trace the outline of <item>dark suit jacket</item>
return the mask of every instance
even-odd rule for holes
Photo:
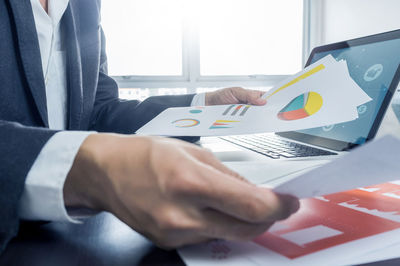
[[[42,71],[40,51],[31,6],[29,0],[0,0],[0,163],[0,252],[4,249],[8,241],[16,235],[19,226],[18,211],[18,203],[24,186],[25,178],[36,158],[44,145],[57,132],[48,128],[45,88]],[[117,83],[106,74],[106,58],[103,35],[100,24],[100,0],[71,0],[62,20],[62,24],[65,30],[65,41],[67,52],[68,104],[68,130],[94,130],[102,132],[113,132],[131,134],[167,107],[190,105],[193,95],[157,97],[152,97],[142,102],[136,101],[125,101],[118,99]]]

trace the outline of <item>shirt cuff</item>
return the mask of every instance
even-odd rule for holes
[[[195,95],[192,100],[191,105],[192,106],[205,106],[205,97],[206,93],[199,93]]]
[[[79,220],[71,218],[68,214],[64,204],[63,189],[66,178],[70,170],[81,145],[86,138],[95,132],[65,131],[61,131],[50,138],[41,151],[36,159],[27,176],[19,207],[19,218],[27,220],[58,221],[65,222],[79,223]]]

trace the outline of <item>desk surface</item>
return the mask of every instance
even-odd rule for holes
[[[0,265],[26,265],[33,266],[37,265],[44,266],[99,265],[185,265],[175,251],[164,251],[156,247],[149,241],[132,230],[109,213],[103,213],[90,219],[83,224],[50,223],[39,225],[24,225],[22,228],[18,237],[10,243],[4,254],[0,258]]]
[[[10,243],[4,254],[0,258],[0,265],[10,265],[49,266],[94,265],[98,266],[103,265],[177,265],[182,266],[184,264],[175,251],[165,251],[156,247],[150,242],[132,230],[109,213],[104,213],[89,219],[83,224],[73,224],[51,223],[39,225],[24,225],[22,228],[18,237]],[[400,265],[400,259],[370,264],[375,266],[380,265],[389,266]]]

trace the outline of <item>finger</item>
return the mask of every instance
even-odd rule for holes
[[[267,101],[266,100],[262,98],[262,96],[264,93],[264,92],[256,90],[250,90],[248,91],[247,92],[247,102],[248,104],[257,105],[265,105]]]
[[[249,181],[237,173],[227,167],[218,160],[211,151],[202,147],[197,146],[190,143],[185,143],[181,142],[189,152],[188,151],[188,156],[193,156],[198,160],[202,162],[207,165],[211,166],[218,170],[235,178],[245,182]]]
[[[241,87],[233,87],[228,89],[236,100],[240,103],[248,103],[248,90],[245,89]]]
[[[299,204],[297,199],[288,195],[278,195],[269,189],[260,187],[238,180],[211,167],[203,167],[199,166],[196,171],[197,175],[201,175],[199,178],[203,180],[204,185],[199,186],[186,196],[192,196],[194,201],[196,201],[204,207],[209,207],[234,217],[241,220],[253,223],[260,223],[285,219],[298,209]]]
[[[239,87],[234,87],[236,88],[231,88],[232,93],[239,102],[244,103],[255,105],[264,105],[266,104],[266,100],[262,98],[261,98],[264,93],[264,92],[256,90],[247,90],[243,88]]]
[[[256,224],[248,223],[214,210],[210,209],[205,209],[207,210],[203,210],[202,216],[204,227],[204,231],[200,234],[204,234],[207,238],[212,239],[220,239],[238,241],[246,241],[251,240],[262,234],[270,228],[273,224],[273,222],[267,222],[260,224]]]
[[[219,161],[214,155],[211,151],[201,148],[195,155],[198,160],[206,165],[208,165],[218,170],[219,171],[228,175],[244,182],[249,183],[249,181],[236,172],[232,170]]]

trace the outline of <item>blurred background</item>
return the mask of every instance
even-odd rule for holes
[[[223,87],[236,86],[266,90],[288,75],[298,72],[304,65],[310,52],[315,46],[378,33],[400,28],[400,20],[398,16],[400,9],[400,0],[102,0],[102,25],[107,38],[107,49],[109,68],[109,74],[115,78],[119,84],[121,98],[142,100],[153,95],[182,94],[209,91]]]

